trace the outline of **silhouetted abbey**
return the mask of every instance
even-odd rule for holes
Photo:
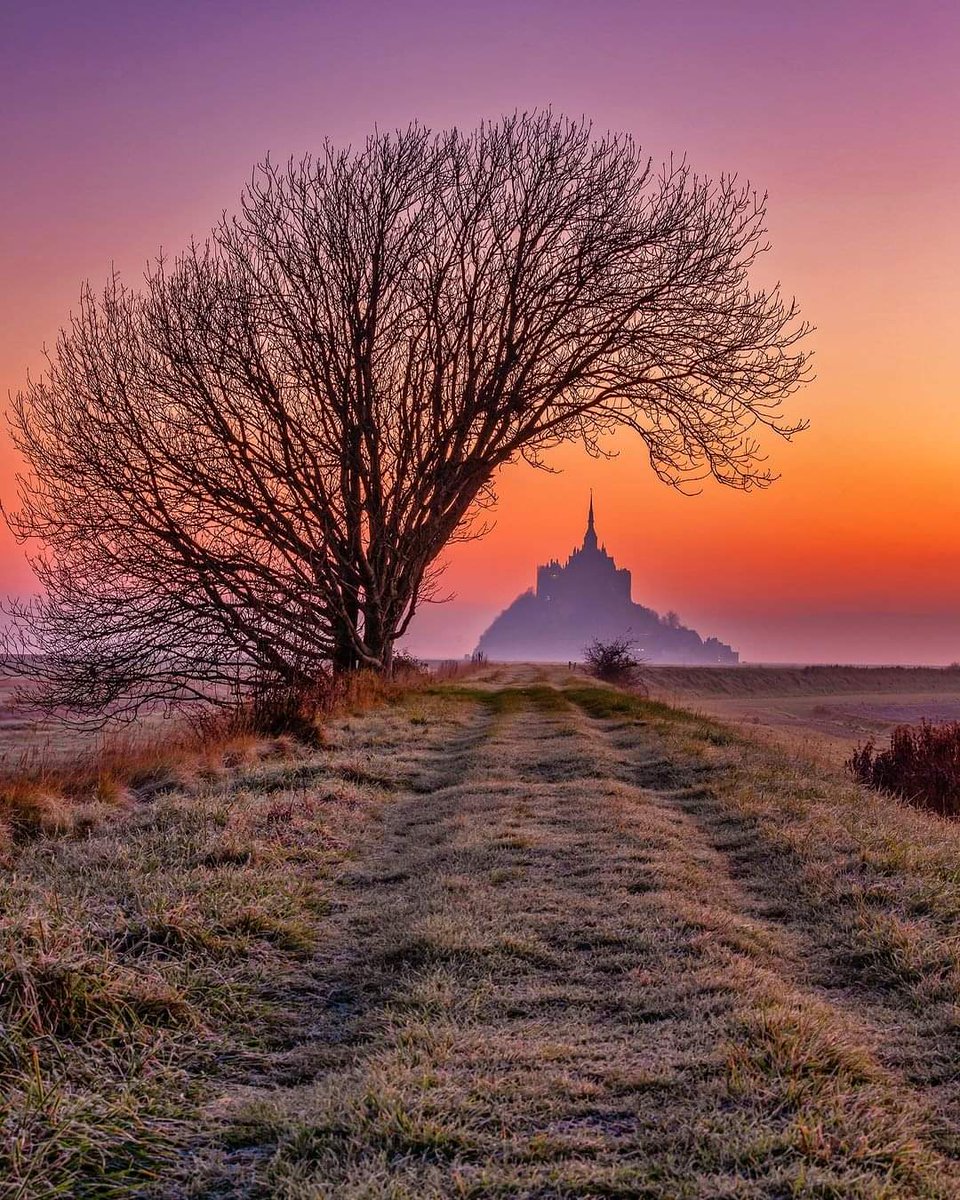
[[[648,662],[692,664],[735,664],[740,660],[737,652],[715,638],[702,639],[696,632],[631,601],[631,571],[617,567],[614,560],[598,542],[591,496],[587,528],[580,548],[574,550],[564,565],[556,559],[538,568],[536,591],[528,591],[517,598],[482,635],[476,649],[493,661],[565,661],[581,659],[587,642],[628,635],[640,656]]]

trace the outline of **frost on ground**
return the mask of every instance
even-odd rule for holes
[[[862,791],[835,774],[690,713],[592,685],[565,672],[511,670],[470,686],[451,684],[335,725],[327,748],[290,760],[259,762],[190,795],[170,796],[83,842],[39,841],[25,851],[7,896],[4,1020],[14,1017],[13,1054],[0,1067],[18,1082],[6,1129],[11,1195],[33,1196],[68,1178],[67,1194],[308,1198],[557,1197],[927,1197],[960,1195],[958,828]],[[64,1024],[38,1029],[37,977],[70,955],[99,982],[81,1003],[67,988]],[[124,989],[149,980],[154,1010],[140,997],[134,1018]],[[58,1151],[57,1121],[71,1122],[73,1153]]]

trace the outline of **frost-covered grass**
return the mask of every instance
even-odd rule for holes
[[[326,748],[257,756],[65,836],[42,831],[21,846],[4,885],[1,1065],[8,1195],[343,1198],[536,1197],[943,1197],[959,1195],[959,829],[703,717],[543,669],[449,684],[331,723]]]

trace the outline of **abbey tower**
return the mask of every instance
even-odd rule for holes
[[[563,563],[555,559],[537,568],[536,589],[520,595],[482,635],[476,649],[493,661],[560,661],[581,659],[585,645],[594,639],[627,636],[635,642],[637,653],[647,661],[666,663],[735,664],[740,660],[737,652],[715,638],[702,639],[695,631],[661,617],[655,611],[633,602],[630,570],[619,567],[597,537],[593,499],[591,494],[586,528],[581,545]]]

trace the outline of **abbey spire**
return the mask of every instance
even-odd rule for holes
[[[596,550],[598,547],[598,542],[597,535],[595,530],[593,496],[592,489],[590,489],[590,497],[587,528],[584,536],[582,549],[587,550]]]

